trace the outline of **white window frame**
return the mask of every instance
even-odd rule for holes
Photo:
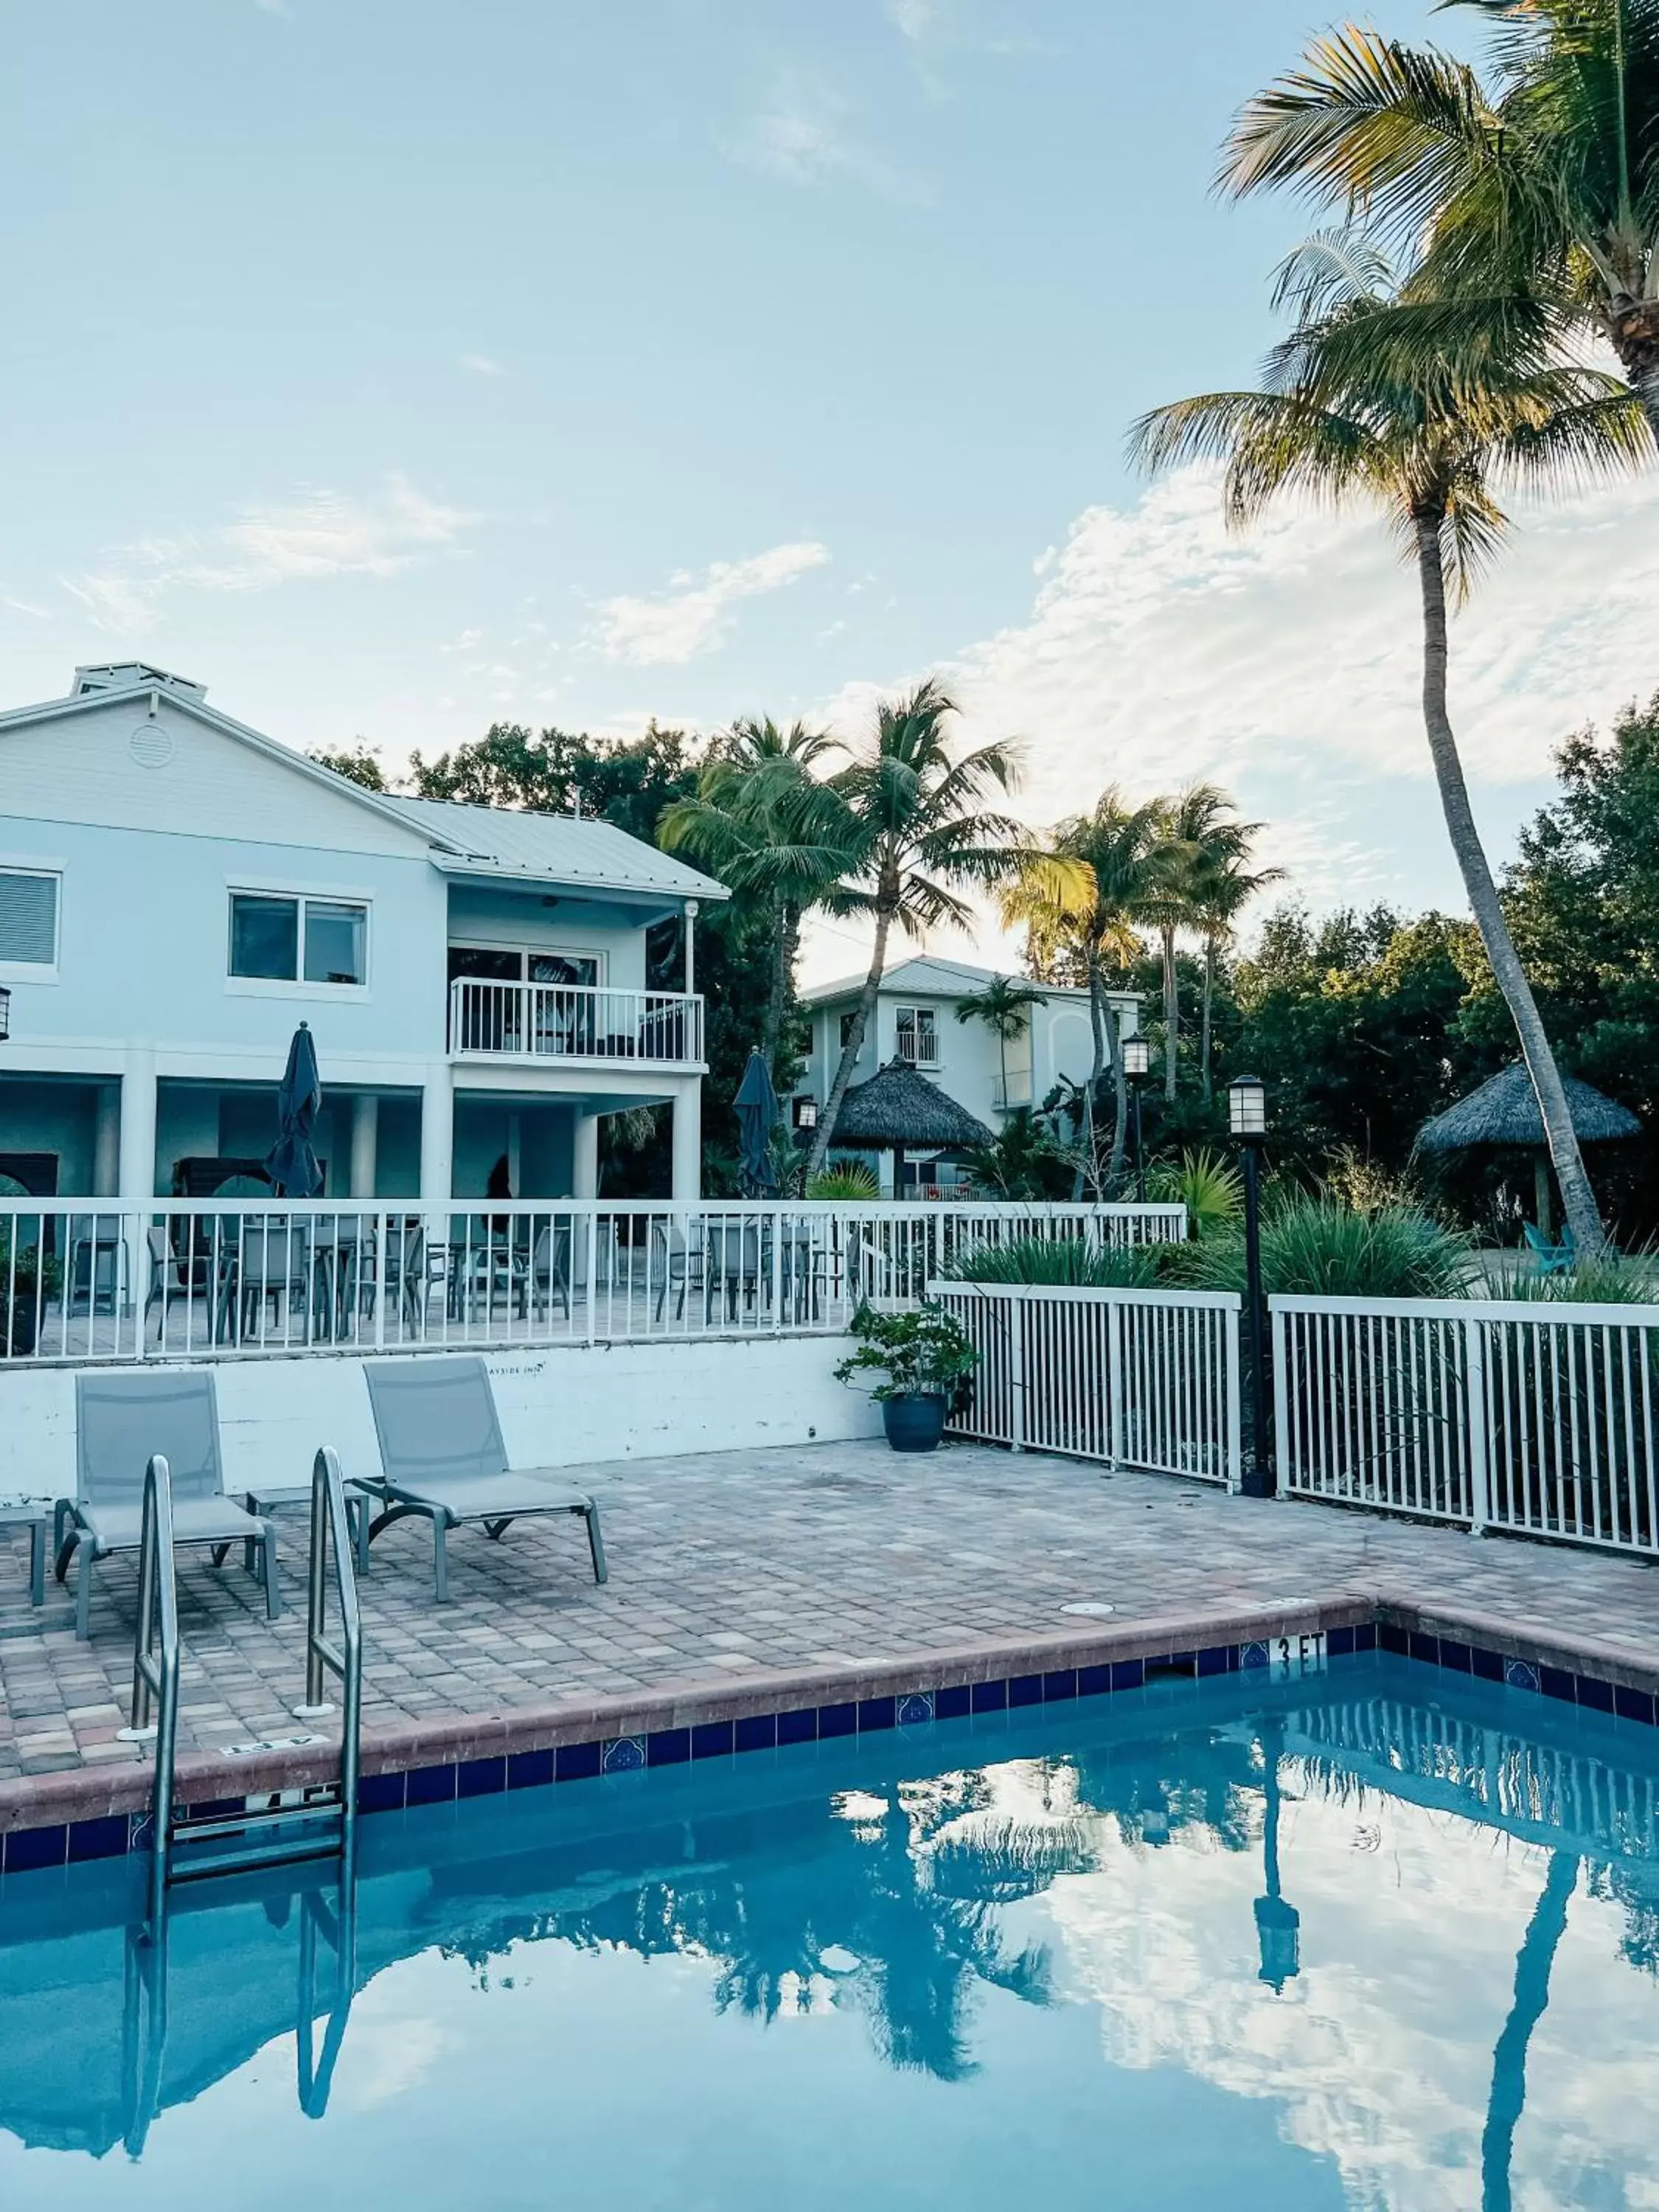
[[[600,990],[608,989],[608,955],[602,948],[570,945],[527,945],[522,942],[503,942],[470,937],[450,939],[446,945],[446,969],[450,951],[480,951],[520,955],[520,970],[518,981],[521,986],[528,983],[527,969],[531,958],[550,957],[593,962],[596,970],[595,984],[589,986],[538,984],[531,988],[555,989],[593,988]],[[460,980],[509,981],[513,979],[475,978]]]
[[[938,1010],[935,1006],[909,1004],[895,1007],[895,1049],[908,1066],[924,1069],[942,1066]],[[914,1055],[904,1055],[902,1042],[906,1017],[909,1018],[912,1035],[916,1040],[917,1048]],[[932,1054],[923,1057],[921,1048],[924,1016],[932,1041]]]
[[[60,981],[64,871],[63,863],[31,856],[0,854],[0,873],[50,878],[55,884],[52,957],[50,963],[0,960],[0,981],[54,985]]]
[[[291,884],[262,884],[237,879],[227,884],[225,957],[227,992],[231,994],[290,1000],[318,1000],[361,1005],[369,1000],[374,965],[374,900],[359,890],[314,885],[300,888]],[[233,953],[234,903],[238,897],[291,900],[296,904],[296,966],[302,969],[305,954],[305,908],[309,902],[362,908],[364,915],[364,981],[354,984],[308,981],[301,975],[294,978],[240,976],[230,971]]]

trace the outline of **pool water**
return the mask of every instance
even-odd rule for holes
[[[1278,1686],[1241,1676],[564,1787],[368,1820],[355,1900],[319,1870],[177,1892],[162,1948],[137,1941],[138,1862],[16,1877],[0,1886],[0,2204],[70,2212],[212,2203],[240,2208],[617,2208],[617,2212],[1083,2208],[1401,2208],[1401,2212],[1659,2206],[1659,1744],[1655,1733],[1376,1656]]]

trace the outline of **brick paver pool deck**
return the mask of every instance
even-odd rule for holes
[[[607,1586],[592,1583],[580,1524],[565,1519],[516,1523],[499,1544],[471,1529],[450,1540],[452,1604],[434,1603],[429,1536],[416,1521],[386,1532],[361,1588],[365,1639],[365,1741],[445,1723],[578,1711],[610,1698],[689,1698],[824,1672],[1167,1621],[1201,1625],[1355,1592],[1486,1617],[1516,1636],[1591,1647],[1639,1669],[1659,1669],[1659,1574],[1638,1562],[1304,1504],[1242,1499],[1174,1480],[958,1443],[931,1457],[896,1456],[875,1442],[687,1457],[572,1469],[599,1498],[611,1568]],[[95,1571],[92,1643],[76,1642],[68,1594],[52,1583],[44,1612],[28,1603],[27,1542],[0,1540],[0,1795],[19,1820],[27,1778],[130,1763],[143,1755],[118,1739],[130,1698],[137,1577],[131,1559],[105,1561]],[[235,1555],[216,1573],[201,1550],[180,1553],[181,1748],[207,1752],[301,1732],[291,1710],[304,1694],[303,1517],[285,1516],[284,1617],[268,1625],[260,1593]],[[1080,1602],[1114,1609],[1094,1621],[1063,1611]]]

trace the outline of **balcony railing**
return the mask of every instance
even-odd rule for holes
[[[901,1028],[896,1034],[898,1057],[908,1066],[921,1069],[937,1068],[941,1063],[937,1034],[933,1032],[918,1033]]]
[[[697,995],[557,984],[520,983],[458,977],[450,987],[449,1049],[453,1054],[571,1063],[630,1062],[674,1067],[699,1066],[703,1063],[703,1000]]]

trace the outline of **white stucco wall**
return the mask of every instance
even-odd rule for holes
[[[509,1459],[515,1467],[556,1467],[878,1435],[879,1413],[860,1391],[836,1382],[831,1368],[851,1346],[845,1337],[804,1336],[556,1347],[486,1353]],[[356,1468],[378,1468],[378,1454],[362,1358],[319,1357],[215,1363],[226,1488],[233,1493],[252,1481],[305,1483],[319,1445],[333,1443],[349,1477]],[[0,1504],[72,1495],[75,1486],[75,1378],[72,1370],[40,1369],[0,1375]]]

